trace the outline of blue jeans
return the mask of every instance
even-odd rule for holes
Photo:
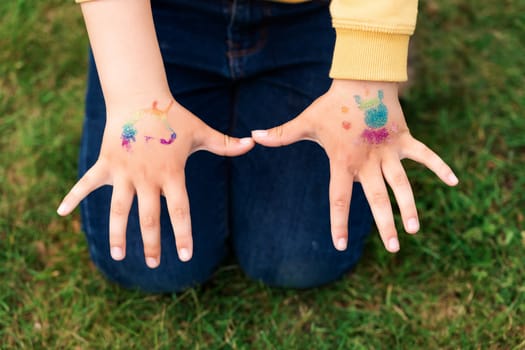
[[[329,174],[328,160],[322,148],[311,142],[300,142],[283,148],[266,148],[258,145],[248,154],[234,158],[226,158],[203,152],[194,153],[187,161],[186,174],[193,230],[194,252],[192,260],[186,263],[179,262],[165,201],[161,197],[161,262],[158,268],[150,269],[145,265],[136,199],[130,212],[127,234],[126,258],[119,262],[111,259],[109,249],[109,213],[112,188],[107,186],[92,193],[81,205],[83,225],[93,261],[108,278],[126,287],[155,292],[174,292],[199,284],[209,279],[228,253],[235,255],[241,268],[252,278],[273,286],[308,288],[334,281],[353,268],[361,256],[364,242],[372,222],[370,210],[360,185],[354,184],[349,225],[349,247],[342,253],[333,248],[330,231],[328,194]],[[237,137],[250,135],[250,130],[270,128],[293,118],[327,90],[331,82],[328,76],[335,36],[330,19],[327,1],[298,4],[287,4],[248,0],[152,0],[154,19],[172,93],[176,100],[217,130]],[[105,107],[95,65],[90,56],[85,122],[80,157],[80,175],[95,163],[99,153],[105,121]]]

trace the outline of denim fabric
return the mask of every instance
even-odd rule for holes
[[[124,286],[154,292],[180,291],[208,280],[227,254],[235,254],[242,269],[252,278],[274,286],[308,288],[334,281],[353,268],[361,256],[363,244],[372,224],[371,213],[360,185],[355,182],[351,204],[349,248],[341,253],[333,247],[330,232],[328,194],[329,172],[328,160],[322,148],[311,142],[300,142],[283,148],[266,148],[258,145],[248,154],[235,158],[226,158],[199,151],[187,159],[186,174],[193,230],[194,254],[191,261],[182,264],[177,257],[174,240],[165,201],[162,197],[161,229],[162,250],[160,267],[149,270],[144,261],[136,199],[133,205],[128,222],[126,257],[122,262],[113,261],[110,256],[108,231],[111,187],[107,186],[92,193],[81,205],[84,229],[93,261],[108,278]],[[177,100],[215,129],[238,137],[249,136],[250,130],[269,128],[290,120],[328,89],[331,82],[328,75],[335,38],[328,10],[328,1],[290,4],[243,0],[152,0],[157,33],[172,93]],[[79,169],[81,176],[97,160],[105,122],[105,107],[94,61],[90,56],[86,110]]]

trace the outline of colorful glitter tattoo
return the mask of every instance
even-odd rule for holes
[[[342,125],[343,129],[348,130],[351,128],[351,123],[348,121],[344,120],[342,123]]]
[[[388,110],[386,106],[382,101],[384,96],[383,91],[379,90],[376,97],[364,101],[360,96],[356,95],[354,97],[359,109],[365,112],[365,123],[367,127],[361,135],[362,139],[369,144],[379,144],[385,142],[388,138],[390,134],[388,129],[385,126],[388,120]]]
[[[129,151],[131,147],[131,142],[136,142],[136,138],[135,137],[137,133],[137,129],[134,127],[134,123],[132,122],[128,122],[123,125],[122,130],[121,141],[122,139],[122,147]]]
[[[165,128],[171,133],[168,139],[148,135],[144,135],[144,139],[147,144],[151,140],[159,140],[159,143],[163,145],[171,145],[177,136],[174,130],[168,122],[167,118],[169,110],[173,104],[172,100],[164,110],[158,108],[158,102],[154,101],[151,108],[137,111],[131,119],[124,124],[122,128],[121,139],[121,146],[130,152],[132,143],[136,142],[136,138],[138,131],[135,124],[145,117],[150,116],[155,117],[162,122]]]

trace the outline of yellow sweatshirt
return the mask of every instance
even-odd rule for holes
[[[384,81],[403,81],[407,80],[406,68],[409,36],[413,34],[416,22],[418,0],[332,0],[330,10],[332,17],[332,24],[336,31],[336,42],[330,74],[331,78]],[[293,3],[305,2],[305,0],[278,0],[282,2]]]
[[[331,78],[346,79],[384,81],[405,81],[407,77],[406,67],[407,63],[408,42],[415,28],[418,0],[332,0],[330,7],[332,18],[332,24],[336,31],[336,41],[330,74]],[[301,3],[309,0],[271,0],[288,3]],[[74,0],[79,3],[92,0]]]

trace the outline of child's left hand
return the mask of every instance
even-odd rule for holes
[[[456,185],[458,180],[450,168],[440,157],[410,134],[399,102],[396,83],[343,80],[334,80],[331,88],[294,119],[273,129],[253,131],[252,136],[257,143],[271,147],[277,147],[290,144],[301,140],[310,140],[316,142],[325,149],[330,161],[331,178],[329,190],[332,238],[335,247],[340,250],[346,249],[348,241],[348,219],[353,180],[361,182],[385,247],[390,253],[400,250],[390,201],[383,176],[392,189],[399,205],[405,229],[409,233],[416,233],[419,229],[419,220],[412,190],[408,179],[400,160],[408,158],[423,164],[431,170],[443,181],[450,186]]]

